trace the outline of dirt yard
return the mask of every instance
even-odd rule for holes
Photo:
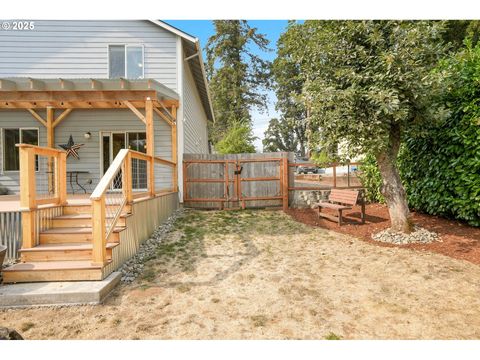
[[[480,266],[434,253],[394,247],[382,247],[342,234],[300,223],[279,211],[251,211],[213,212],[187,211],[169,237],[147,264],[142,277],[131,284],[119,286],[103,306],[92,306],[6,310],[0,312],[0,325],[16,328],[28,339],[345,339],[480,339]]]

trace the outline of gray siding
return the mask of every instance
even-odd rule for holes
[[[91,173],[79,175],[79,182],[84,185],[90,178],[93,185],[87,185],[87,190],[92,191],[101,177],[101,154],[100,137],[101,131],[145,131],[145,126],[129,109],[121,110],[75,110],[60,124],[55,128],[55,145],[58,149],[60,144],[66,144],[71,133],[75,142],[85,144],[79,151],[80,160],[69,157],[67,161],[67,170],[89,171]],[[38,123],[26,110],[1,110],[0,115],[0,124],[1,128],[18,127],[35,127],[39,129],[39,140],[41,146],[46,146],[46,134],[45,127]],[[170,127],[155,114],[154,126],[155,132],[154,144],[155,148],[155,155],[160,156],[166,159],[171,159]],[[3,172],[3,135],[0,153],[0,161],[1,165],[0,184],[7,187],[13,192],[19,192],[19,172]],[[156,186],[164,188],[171,187],[171,168],[156,166]],[[88,131],[92,133],[90,139],[85,139],[84,134]],[[44,112],[39,112],[40,116],[45,116]],[[40,169],[40,173],[44,173],[45,169]],[[66,184],[70,193],[70,185]]]
[[[184,62],[184,98],[184,153],[208,153],[208,146],[207,119],[192,75],[188,64]]]
[[[73,21],[39,20],[35,23],[35,29],[31,31],[0,31],[0,77],[69,78],[108,78],[108,44],[144,44],[145,78],[152,78],[172,89],[179,92],[181,105],[179,121],[183,120],[183,145],[178,152],[199,153],[208,153],[207,120],[188,64],[181,60],[182,48],[177,36],[148,21],[141,20],[111,21]],[[144,131],[144,125],[128,110],[74,110],[64,122],[56,128],[56,146],[66,142],[71,133],[75,142],[87,144],[80,149],[80,161],[69,158],[68,169],[87,170],[92,173],[87,176],[81,175],[80,182],[84,183],[91,178],[94,187],[100,176],[100,131],[130,130],[135,131]],[[40,145],[46,147],[46,130],[26,111],[1,110],[0,115],[0,128],[9,127],[34,127],[39,129]],[[170,128],[157,118],[156,123],[155,142],[156,154],[170,159]],[[18,172],[3,173],[3,146],[0,146],[0,184],[7,186],[14,192],[18,192]],[[170,178],[170,169],[162,169],[161,186],[168,186]],[[88,131],[93,134],[89,140],[84,139],[83,134]],[[45,112],[39,111],[41,116],[45,116]],[[179,179],[181,185],[181,173]]]
[[[122,21],[65,21],[39,20],[35,23],[35,29],[30,31],[0,31],[0,77],[75,78],[108,78],[108,44],[144,44],[145,78],[152,78],[176,91],[176,36],[154,24],[144,20]]]
[[[19,190],[19,171],[4,171],[3,161],[4,159],[4,153],[3,130],[7,128],[35,128],[39,129],[39,146],[46,146],[46,128],[31,116],[26,110],[20,111],[2,110],[0,113],[0,128],[1,126],[0,137],[0,186],[6,187],[11,191],[17,193]],[[45,111],[38,111],[39,115],[45,118]],[[46,169],[42,169],[39,170],[43,173]]]

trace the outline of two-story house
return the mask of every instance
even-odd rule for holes
[[[105,92],[118,89],[155,90],[160,98],[178,100],[176,131],[177,163],[181,165],[183,153],[208,153],[207,121],[214,119],[204,70],[199,40],[161,21],[42,21],[31,22],[34,26],[0,31],[0,159],[0,186],[12,193],[19,193],[19,154],[15,144],[25,143],[58,148],[63,144],[67,144],[71,136],[75,144],[85,144],[78,149],[78,158],[70,156],[67,160],[68,180],[68,192],[92,191],[120,149],[129,148],[143,152],[148,150],[145,124],[123,104],[113,109],[108,104],[77,107],[75,103],[51,103],[54,112],[53,116],[56,120],[65,109],[74,109],[54,127],[52,137],[48,139],[48,128],[40,119],[47,120],[47,107],[42,104],[6,104],[8,90],[54,91],[64,89],[83,91],[99,89]],[[154,113],[154,154],[168,159],[172,157],[170,129],[167,123]],[[182,183],[182,166],[178,170],[177,185]],[[169,186],[165,180],[163,186]]]
[[[183,170],[183,153],[208,153],[207,122],[214,120],[199,40],[161,21],[42,21],[25,22],[0,31],[0,188],[12,194],[0,198],[1,231],[0,242],[9,246],[9,258],[20,262],[4,270],[4,282],[78,280],[101,280],[108,276],[137,251],[140,245],[178,206],[182,198]]]

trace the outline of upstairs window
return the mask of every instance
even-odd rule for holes
[[[114,79],[114,78],[141,79],[144,77],[144,61],[143,46],[139,45],[109,45],[109,78]]]
[[[3,156],[4,171],[19,171],[19,150],[16,144],[21,143],[34,145],[38,145],[38,129],[17,128],[15,129],[3,129],[3,141],[4,147]],[[36,160],[36,169],[38,172],[38,157]]]

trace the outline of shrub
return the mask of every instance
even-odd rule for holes
[[[365,197],[368,202],[378,202],[383,203],[384,199],[380,191],[382,183],[382,179],[379,171],[375,157],[373,154],[367,154],[362,161],[362,165],[359,166],[359,171],[358,176],[362,184],[365,189]]]
[[[255,153],[255,148],[253,143],[257,137],[253,136],[251,127],[247,124],[236,123],[232,126],[221,140],[215,145],[215,149],[221,154]]]
[[[468,47],[462,52],[455,55],[442,65],[442,70],[449,72],[449,90],[445,97],[445,104],[450,109],[451,113],[448,119],[440,124],[432,125],[430,129],[421,136],[407,138],[399,158],[399,166],[408,196],[410,206],[418,210],[431,214],[463,220],[474,226],[480,226],[480,88],[479,84],[480,76],[480,46],[474,48]]]

